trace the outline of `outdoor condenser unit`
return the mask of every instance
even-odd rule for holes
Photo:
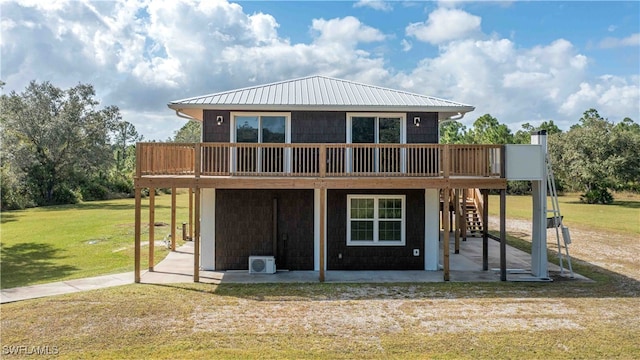
[[[256,274],[274,274],[276,271],[275,258],[272,256],[249,256],[249,273]]]

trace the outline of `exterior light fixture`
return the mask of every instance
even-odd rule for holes
[[[218,126],[222,125],[223,121],[223,116],[217,116],[216,118],[217,124]]]
[[[420,125],[421,120],[420,117],[414,117],[413,122],[416,127],[419,127]]]

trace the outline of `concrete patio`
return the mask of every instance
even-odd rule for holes
[[[482,271],[482,238],[470,238],[466,241],[460,241],[460,254],[453,254],[454,240],[451,235],[450,276],[450,282],[481,282],[500,281],[499,264],[499,242],[489,239],[489,271]],[[417,283],[436,282],[443,282],[443,271],[423,271],[419,270],[397,271],[342,271],[328,270],[324,281],[332,283],[366,283],[411,282]],[[319,273],[315,271],[295,271],[279,270],[274,274],[250,274],[246,271],[210,271],[200,270],[200,282],[216,284],[227,283],[311,283],[318,282]],[[146,271],[142,273],[141,282],[152,284],[193,282],[193,243],[188,242],[154,266],[154,271]],[[529,274],[531,258],[530,254],[508,246],[506,254],[508,275],[507,281],[540,281]],[[549,263],[549,271],[558,274],[560,269],[557,265]],[[575,273],[574,280],[589,280]],[[569,277],[568,272],[565,268],[565,277]]]

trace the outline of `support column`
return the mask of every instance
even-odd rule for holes
[[[174,186],[171,190],[171,251],[175,251],[176,247],[176,189]]]
[[[425,270],[430,271],[437,271],[439,262],[439,252],[440,226],[439,222],[440,214],[439,208],[440,204],[439,191],[438,189],[425,189],[425,229],[424,250]]]
[[[193,240],[193,213],[194,209],[193,202],[193,195],[194,190],[193,188],[189,188],[189,240]]]
[[[481,190],[483,198],[483,231],[482,250],[483,266],[483,270],[486,271],[488,270],[488,222],[489,196],[488,198],[489,191],[486,189]]]
[[[155,232],[155,188],[149,188],[149,244],[148,249],[149,247],[149,271],[154,271],[154,248],[155,242],[154,244]]]
[[[195,192],[195,228],[193,240],[194,244],[194,259],[193,278],[194,282],[199,282],[200,260],[200,188],[196,185]]]
[[[444,281],[449,281],[450,277],[450,269],[449,258],[450,256],[449,251],[450,229],[450,221],[444,221],[443,240],[443,263]],[[449,195],[450,189],[443,189],[443,210],[449,212]]]
[[[542,153],[541,160],[537,165],[542,175],[539,180],[532,180],[532,248],[531,255],[532,275],[539,278],[548,278],[547,237],[546,218],[547,220],[547,185],[548,179],[546,159],[547,149],[547,138],[546,131],[542,130],[532,134],[531,139],[532,144],[540,145]]]
[[[468,191],[468,189],[463,189],[462,192],[462,210],[460,220],[461,218],[461,236],[463,241],[467,241],[467,231],[468,233],[467,224],[467,200],[469,196]],[[471,190],[475,192],[475,189]]]
[[[141,189],[136,186],[135,189],[135,207],[134,211],[135,213],[134,236],[134,279],[135,283],[140,283],[141,277],[140,265],[141,261]]]
[[[325,264],[326,242],[326,189],[320,189],[319,206],[319,260],[320,264],[319,273],[319,281],[324,283],[325,279]]]
[[[500,192],[500,273],[501,281],[507,281],[506,260],[506,189],[501,189]]]
[[[200,246],[201,251],[200,266],[203,270],[215,270],[215,237],[216,215],[215,209],[216,207],[216,188],[205,188],[201,190],[201,209],[200,218],[205,220],[199,222]]]
[[[454,238],[454,253],[459,255],[460,249],[460,240],[461,226],[460,224],[461,220],[461,216],[459,211],[460,191],[459,189],[454,189],[454,215],[455,219]]]

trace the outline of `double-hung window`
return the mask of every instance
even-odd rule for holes
[[[405,195],[347,195],[347,246],[405,246]]]
[[[245,172],[279,173],[287,171],[287,161],[288,155],[280,144],[289,143],[290,137],[289,114],[271,113],[264,114],[234,113],[232,117],[233,121],[232,132],[232,140],[238,144],[234,156],[235,172]]]

